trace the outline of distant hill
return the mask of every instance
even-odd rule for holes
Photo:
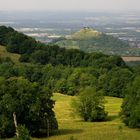
[[[92,66],[111,68],[117,66],[121,67],[125,67],[126,66],[124,62],[120,57],[116,56],[112,56],[106,55],[102,53],[86,53],[80,50],[60,48],[58,45],[50,44],[47,45],[37,41],[33,38],[29,37],[26,35],[18,32],[13,29],[14,28],[4,26],[0,26],[0,45],[5,46],[7,51],[10,53],[15,53],[20,55],[19,61],[21,62],[25,62],[30,63],[46,65],[47,64],[52,64],[53,66],[60,65],[70,66],[77,67],[81,66],[83,67]],[[101,33],[99,33],[96,31],[89,29],[82,29],[84,30],[76,34],[71,37],[71,39],[78,40],[79,40],[81,36],[83,40],[85,39],[82,36],[85,34],[82,32],[86,31],[87,37],[88,39],[91,35],[95,38],[99,38]],[[73,39],[77,37],[79,39]]]
[[[110,35],[106,35],[106,34],[99,32],[91,28],[87,28],[89,27],[85,28],[84,28],[79,31],[78,31],[70,36],[65,38],[66,39],[62,38],[55,43],[61,47],[64,47],[68,49],[74,48],[82,50],[86,52],[102,52],[106,54],[116,55],[127,56],[139,56],[140,54],[140,49],[138,48],[131,47],[125,42],[124,42],[121,40]]]
[[[75,39],[79,40],[78,39],[80,40],[84,40],[90,38],[94,37],[92,38],[97,38],[101,36],[102,34],[103,33],[99,32],[96,30],[89,28],[84,28],[74,33],[71,37],[71,38],[68,39]]]

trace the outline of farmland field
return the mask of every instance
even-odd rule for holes
[[[122,58],[125,62],[136,61],[140,61],[140,57],[122,57]]]

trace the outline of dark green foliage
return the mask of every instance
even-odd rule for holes
[[[55,91],[59,93],[66,94],[68,93],[67,82],[67,80],[65,79],[61,79],[57,81],[55,85]],[[70,95],[72,95],[71,93]]]
[[[45,64],[49,62],[48,58],[48,54],[47,51],[39,50],[35,51],[34,53],[32,53],[31,57],[31,61],[34,63]],[[23,56],[22,55],[22,57],[23,57]]]
[[[7,46],[6,44],[7,48],[7,51],[14,53],[18,53],[21,54],[28,53],[26,54],[32,53],[32,52],[35,48],[37,43],[36,42],[35,40],[30,37],[28,37],[25,35],[21,33],[15,32],[14,31],[13,35],[6,39],[8,40],[7,42]]]
[[[4,76],[7,78],[15,76],[16,77],[22,76],[29,80],[31,82],[38,82],[38,84],[42,86],[44,85],[51,89],[54,92],[59,92],[64,94],[73,95],[77,94],[80,90],[82,88],[84,88],[88,86],[96,86],[98,89],[103,91],[105,96],[106,95],[119,97],[123,97],[123,91],[128,83],[130,82],[134,75],[134,72],[136,72],[136,69],[133,73],[133,70],[126,68],[118,67],[114,66],[111,70],[107,68],[93,67],[77,67],[77,68],[60,65],[56,66],[49,65],[41,66],[43,65],[22,64],[14,64],[10,61],[6,61],[8,62],[2,62],[0,65],[0,76]]]
[[[51,64],[54,66],[62,64],[63,65],[75,67],[81,66],[84,67],[90,66],[101,67],[110,69],[113,67],[118,66],[125,67],[125,63],[123,61],[120,57],[112,56],[108,56],[101,53],[95,53],[87,54],[81,51],[72,49],[71,50],[67,50],[60,48],[57,46],[44,46],[44,48],[40,50],[37,50],[31,54],[30,58],[30,62],[41,64]],[[22,60],[24,60],[24,58],[22,55]],[[23,55],[25,56],[25,61],[27,56]]]
[[[5,60],[1,59],[0,70],[0,76],[3,76],[7,78],[15,76],[16,77],[22,76],[29,80],[31,82],[37,82],[42,86],[44,85],[51,89],[54,92],[59,92],[64,94],[73,95],[77,94],[81,88],[85,88],[87,86],[96,86],[98,89],[103,91],[105,96],[106,95],[119,97],[123,97],[123,91],[128,83],[130,82],[134,75],[134,73],[138,72],[134,69],[124,68],[121,66],[115,66],[113,63],[113,66],[110,62],[111,69],[106,66],[102,66],[102,59],[100,59],[97,62],[95,60],[95,63],[99,64],[98,66],[94,67],[75,67],[59,65],[57,66],[53,66],[50,64],[44,66],[39,64],[40,65],[34,64],[15,64],[10,60],[9,59]],[[100,58],[100,57],[99,53],[94,56],[97,60],[98,56]],[[107,63],[107,61],[103,61],[103,63]]]
[[[127,64],[127,65],[131,67],[138,66],[140,66],[140,61],[130,61],[125,63]]]
[[[13,76],[12,75],[11,72],[11,68],[12,68],[14,64],[10,59],[11,58],[0,58],[0,76],[9,77]]]
[[[14,29],[10,27],[2,26],[0,26],[0,44],[3,45],[7,45],[7,40],[8,38],[6,37],[11,36],[11,33],[14,32]]]
[[[97,92],[95,88],[91,87],[87,87],[80,92],[78,101],[75,100],[73,104],[74,108],[76,109],[75,111],[86,121],[103,121],[105,120],[107,116],[107,112],[105,112],[103,102],[104,104],[104,99],[102,95],[98,92]]]
[[[134,74],[135,73],[137,74],[135,75],[140,75],[140,64],[139,66],[133,67]]]
[[[140,75],[138,76],[136,76],[134,80],[130,83],[125,91],[126,97],[125,96],[124,101],[122,105],[122,109],[121,114],[123,122],[128,126],[132,128],[140,128]]]
[[[54,103],[55,102],[50,99],[52,95],[50,91],[48,89],[44,88],[43,89],[39,88],[38,84],[36,83],[32,83],[25,79],[21,77],[17,78],[12,77],[8,79],[1,78],[0,81],[0,136],[2,137],[6,137],[13,136],[15,128],[14,127],[12,114],[14,113],[12,112],[16,112],[18,125],[19,124],[25,124],[25,125],[29,130],[32,135],[38,135],[43,133],[47,133],[47,127],[48,129],[47,120],[49,120],[50,124],[50,130],[57,129],[57,122],[55,118],[54,112],[52,110]]]
[[[29,54],[22,54],[19,59],[20,62],[29,62],[29,58],[30,58]]]
[[[99,83],[98,82],[99,89],[102,89],[103,90],[105,95],[107,95],[117,97],[124,97],[124,96],[123,92],[127,85],[132,79],[133,78],[133,74],[132,71],[128,70],[130,69],[124,68],[113,68],[112,70],[107,73],[105,73],[99,77],[98,81]]]
[[[27,54],[32,53],[35,48],[37,44],[37,42],[35,41],[36,40],[23,34],[18,32],[11,28],[10,27],[0,26],[0,43],[1,45],[5,45],[7,49],[9,52],[22,54],[27,53]]]
[[[19,137],[17,137],[15,136],[14,140],[31,140],[31,139],[28,129],[23,125],[19,125],[18,128]]]

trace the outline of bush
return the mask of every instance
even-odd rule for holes
[[[30,137],[28,129],[23,125],[19,125],[18,128],[19,137],[16,137],[13,139],[18,140],[31,140],[31,137]]]
[[[103,102],[104,104],[104,97],[99,93],[95,90],[96,89],[92,87],[88,87],[86,88],[80,92],[79,97],[78,95],[78,100],[74,100],[73,105],[75,111],[86,121],[101,121],[105,120],[107,116],[107,112],[105,112]]]
[[[20,62],[29,62],[29,55],[27,54],[22,54],[19,59]]]

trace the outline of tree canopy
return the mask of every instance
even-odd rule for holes
[[[101,121],[105,120],[107,116],[107,112],[105,112],[104,107],[104,97],[98,92],[97,92],[95,88],[91,87],[87,87],[81,91],[78,97],[78,101],[74,100],[73,104],[73,108],[74,107],[76,112],[86,121]]]
[[[12,77],[8,79],[1,77],[0,80],[0,136],[2,137],[6,137],[13,136],[15,132],[15,130],[13,120],[13,115],[12,117],[13,112],[15,112],[17,116],[17,120],[18,124],[25,124],[25,125],[29,130],[30,134],[34,135],[38,135],[42,133],[47,133],[48,126],[48,122],[49,120],[50,130],[57,129],[58,127],[57,122],[55,118],[55,115],[52,109],[54,105],[54,101],[53,101],[49,98],[52,96],[51,92],[47,89],[45,88],[41,89],[38,85],[37,83],[32,83],[26,79],[25,79],[21,77]]]
[[[130,83],[125,91],[126,93],[126,98],[125,96],[124,101],[122,105],[122,109],[121,114],[123,122],[128,126],[134,128],[140,128],[140,76],[138,76]]]

